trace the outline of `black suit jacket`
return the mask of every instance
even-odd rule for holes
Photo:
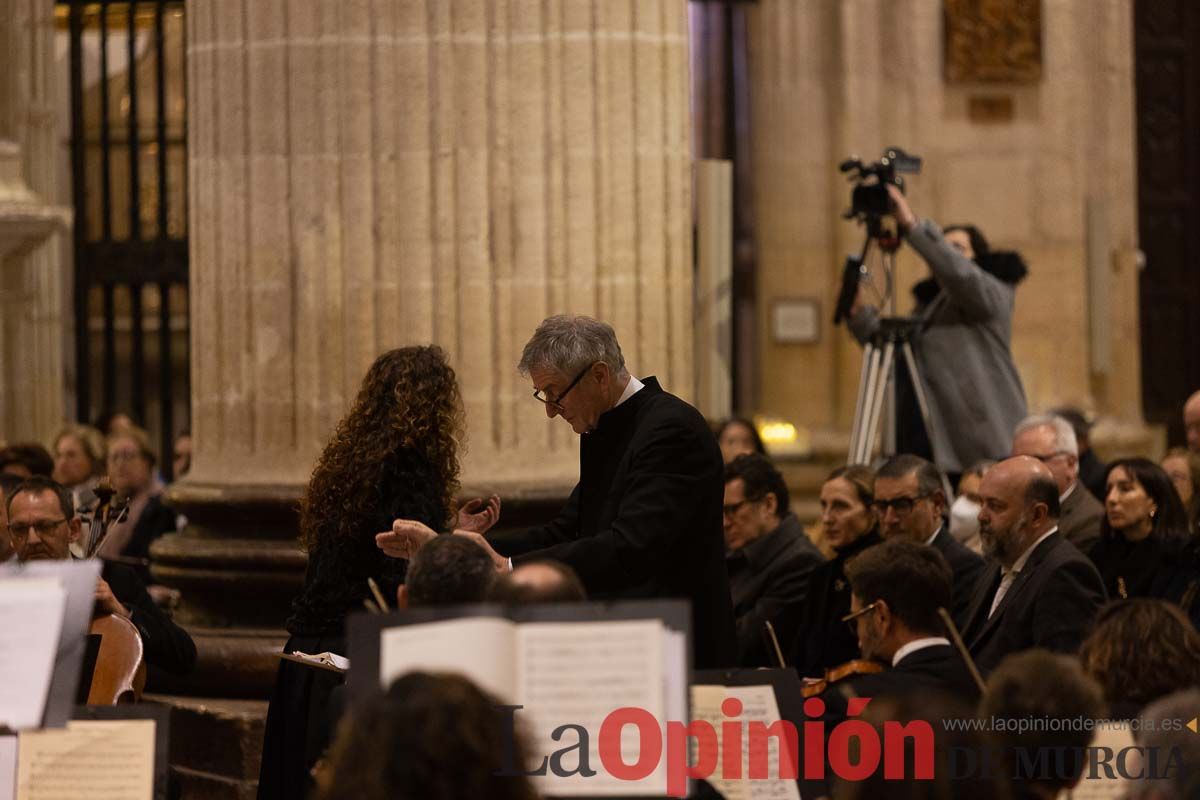
[[[1100,576],[1092,562],[1056,531],[1038,544],[1006,593],[995,613],[989,618],[988,613],[1001,579],[1000,564],[990,563],[980,578],[968,614],[963,636],[980,670],[988,674],[1006,655],[1037,647],[1063,653],[1075,653],[1107,596]]]
[[[178,674],[190,672],[196,661],[196,651],[194,643],[188,633],[178,626],[154,602],[134,570],[124,565],[111,562],[105,562],[100,576],[107,582],[118,601],[131,611],[131,620],[140,632],[143,643],[145,660],[148,665]]]
[[[794,514],[788,514],[776,529],[727,556],[727,561],[737,633],[738,665],[742,667],[778,667],[773,650],[765,636],[765,624],[768,620],[777,628],[780,615],[803,600],[810,573],[826,559],[809,539]]]
[[[1060,516],[1058,521],[1059,532],[1082,552],[1086,554],[1095,544],[1099,538],[1104,509],[1100,502],[1095,498],[1081,481],[1077,481],[1073,490],[1061,505]]]
[[[663,391],[655,377],[643,378],[644,387],[617,407],[601,415],[595,430],[580,437],[580,479],[560,515],[547,525],[512,534],[497,535],[491,542],[500,554],[513,557],[514,565],[533,559],[554,559],[573,567],[594,599],[684,598],[692,601],[692,634],[696,667],[703,668],[733,666],[736,661],[733,614],[725,562],[722,509],[724,490],[722,458],[713,436],[701,413],[680,399]]]
[[[943,524],[932,544],[945,558],[953,573],[952,609],[948,608],[957,626],[962,627],[975,590],[975,586],[986,565],[985,559],[956,540],[949,531],[948,526]]]

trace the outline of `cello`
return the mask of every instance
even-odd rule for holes
[[[139,701],[146,681],[146,668],[144,660],[144,646],[138,629],[128,618],[105,612],[92,620],[89,633],[100,636],[100,644],[86,703],[90,705],[112,705]],[[110,524],[120,520],[127,511],[127,506],[115,498],[115,492],[105,478],[94,491],[97,497],[84,549],[85,557],[94,558],[106,535]]]

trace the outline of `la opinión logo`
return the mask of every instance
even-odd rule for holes
[[[848,702],[848,718],[825,733],[825,703],[819,698],[808,698],[802,707],[807,718],[799,729],[788,719],[768,723],[740,719],[744,709],[741,701],[731,697],[722,702],[720,732],[707,720],[661,722],[642,707],[620,707],[607,715],[600,726],[597,753],[604,771],[619,780],[640,781],[655,773],[665,756],[668,795],[685,797],[688,778],[703,779],[712,776],[720,764],[723,779],[742,779],[744,762],[749,780],[799,779],[802,732],[804,778],[825,779],[827,765],[839,780],[863,781],[883,766],[885,779],[932,779],[934,775],[934,731],[929,721],[884,722],[881,730],[859,718],[871,699],[858,697]],[[590,735],[586,727],[576,724],[559,725],[551,734],[552,740],[569,744],[543,757],[538,767],[527,771],[514,764],[515,714],[524,706],[508,705],[496,707],[505,717],[506,750],[503,768],[495,775],[520,776],[592,777]],[[636,730],[639,742],[637,761],[627,764],[622,753],[621,736],[630,725]],[[773,740],[779,753],[777,775],[769,775],[769,752]],[[912,775],[906,774],[906,740],[912,740]],[[695,762],[690,758],[694,743]]]

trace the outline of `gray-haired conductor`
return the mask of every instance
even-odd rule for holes
[[[489,544],[515,564],[549,558],[570,565],[579,575],[592,599],[683,598],[692,601],[695,663],[698,667],[732,666],[736,659],[733,615],[724,555],[723,522],[723,469],[721,455],[706,421],[694,407],[663,390],[654,376],[639,380],[629,374],[612,326],[587,317],[559,315],[542,321],[525,347],[518,369],[532,381],[534,397],[543,404],[548,418],[562,417],[580,437],[580,479],[558,517],[548,524],[515,534],[489,536]]]

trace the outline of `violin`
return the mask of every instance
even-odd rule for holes
[[[144,660],[144,646],[136,626],[128,618],[105,612],[93,619],[89,632],[101,636],[100,644],[87,700],[87,705],[113,705],[140,700],[146,681],[146,668]],[[85,544],[85,557],[95,557],[107,533],[109,525],[123,518],[128,507],[115,499],[116,493],[105,478],[94,490],[97,498]]]
[[[825,670],[823,677],[806,683],[802,686],[801,693],[804,698],[814,697],[823,693],[832,685],[846,679],[861,675],[876,674],[884,671],[885,667],[880,663],[865,659],[855,659]]]

